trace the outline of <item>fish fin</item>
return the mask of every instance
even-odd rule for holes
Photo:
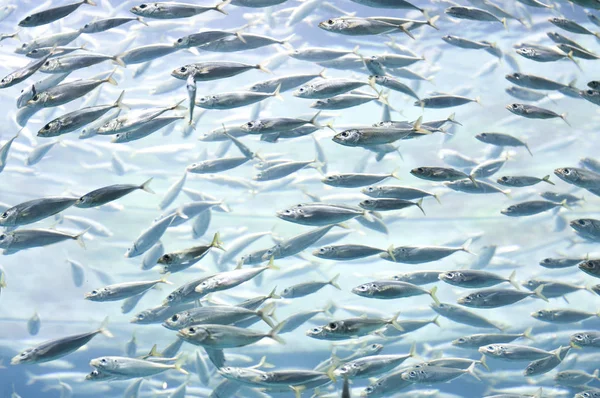
[[[534,394],[532,397],[533,398],[542,398],[542,396],[543,390],[541,386]]]
[[[282,329],[285,325],[286,321],[282,321],[277,325],[265,336],[274,340],[283,345],[287,344],[286,343],[278,334]]]
[[[420,198],[415,204],[422,212],[425,216],[426,214],[422,206],[423,200],[423,198]]]
[[[598,379],[600,374],[600,370],[598,369],[596,369],[592,374],[593,377],[597,379]]]
[[[508,279],[508,282],[512,285],[518,290],[520,290],[520,287],[518,283],[515,278],[516,276],[516,270],[513,270]]]
[[[159,353],[157,348],[157,344],[154,344],[151,349],[150,352],[143,357],[145,359],[151,357],[162,357],[162,354]]]
[[[397,312],[390,320],[389,322],[393,327],[399,331],[404,331],[403,327],[399,324],[398,325],[397,319],[400,314],[400,312]]]
[[[117,69],[115,68],[103,81],[115,86],[119,84],[117,82],[113,77],[113,76]]]
[[[548,302],[548,300],[542,293],[542,292],[544,285],[541,285],[537,287],[533,292],[537,297],[547,302]]]
[[[35,384],[37,381],[37,375],[36,375],[31,372],[27,370],[25,371],[27,378],[27,382],[26,384],[27,386]]]
[[[439,205],[440,204],[441,206],[441,202],[438,194],[433,194],[432,196],[435,198]]]
[[[523,333],[523,335],[522,337],[526,339],[533,340],[535,340],[534,339],[531,333],[532,333],[533,328],[532,327],[528,327]]]
[[[83,4],[87,4],[91,6],[96,6],[96,3],[92,0],[83,0]]]
[[[463,246],[461,246],[460,250],[472,255],[477,256],[477,254],[469,250],[469,246],[472,244],[473,240],[472,238],[469,238],[465,243]]]
[[[281,299],[281,296],[277,295],[276,292],[277,286],[275,286],[272,290],[267,297],[267,298],[276,299]]]
[[[582,347],[571,341],[570,344],[571,347],[575,349],[580,349],[578,350],[582,349]]]
[[[415,38],[413,34],[409,31],[409,28],[414,24],[410,23],[407,23],[397,26],[397,28],[407,35],[412,39],[415,40]]]
[[[502,18],[500,21],[503,25],[506,31],[507,30],[508,32],[508,27],[506,18]]]
[[[338,285],[337,281],[340,275],[341,274],[337,274],[327,283],[331,285],[334,287],[339,290],[342,290],[340,286]]]
[[[165,275],[161,277],[158,283],[162,283],[170,285],[173,285],[173,283],[167,280],[170,275],[170,273],[166,273]]]
[[[481,380],[474,372],[475,366],[477,362],[474,361],[466,370],[466,373],[470,374],[472,376],[479,381],[481,381]]]
[[[321,127],[317,120],[321,113],[321,111],[319,111],[309,120],[308,124],[311,124],[317,127]],[[330,128],[335,132],[332,127]]]
[[[425,18],[427,19],[427,25],[428,25],[437,30],[439,30],[439,29],[435,24],[440,17],[439,15],[429,18],[427,14],[425,14]]]
[[[482,355],[481,359],[477,362],[479,363],[488,371],[490,371],[490,369],[487,364],[486,356],[484,355]]]
[[[416,342],[413,342],[413,343],[410,348],[408,356],[415,358],[419,357],[420,359],[420,356],[417,351],[416,346],[417,348]]]
[[[261,71],[270,74],[274,74],[270,70],[266,68],[266,66],[268,63],[268,61],[264,63],[266,64],[257,64],[255,67],[255,68],[260,70]]]
[[[560,206],[565,208],[569,210],[571,210],[570,206],[568,206],[567,201],[567,199],[563,199],[560,203]]]
[[[129,106],[125,105],[122,101],[125,93],[125,90],[123,90],[113,105],[114,107],[122,109],[130,109]]]
[[[567,114],[568,113],[562,113],[564,114],[560,114],[559,116],[568,126],[572,127],[570,123],[568,122],[566,118]]]
[[[394,253],[394,246],[393,244],[388,247],[387,252],[390,256],[395,263],[396,261]]]
[[[336,370],[336,365],[333,365],[329,367],[326,373],[327,375],[330,379],[332,381],[335,383],[337,381],[335,375],[334,371]]]
[[[151,177],[141,185],[140,185],[139,189],[140,189],[152,194],[156,194],[155,193],[149,186],[149,185],[153,179],[152,177]]]
[[[301,398],[302,393],[305,389],[306,391],[306,386],[294,386],[290,385],[289,388],[293,390],[295,395],[295,398]]]
[[[528,152],[532,157],[533,155],[533,153],[531,151],[529,146],[527,145],[529,144],[524,144],[525,147]]]
[[[435,317],[431,322],[435,324],[436,326],[441,328],[441,325],[439,321],[439,315]]]
[[[390,175],[391,177],[397,179],[397,180],[401,180],[401,176],[397,173],[399,172],[401,168],[399,167],[398,166]]]
[[[214,10],[221,13],[221,14],[228,15],[228,13],[222,9],[224,8],[224,7],[230,4],[232,0],[226,0],[219,4],[214,7]]]
[[[272,311],[274,312],[273,306],[274,308],[275,306],[274,302],[269,304],[271,305],[267,305],[260,309],[256,311],[257,315],[266,323],[268,324],[270,328],[274,328],[275,326],[269,317],[269,313]]]
[[[118,55],[116,55],[111,58],[117,65],[118,65],[124,68],[126,68],[126,65],[122,58]]]
[[[218,231],[214,236],[212,241],[210,245],[210,247],[212,247],[225,251],[227,250],[222,246],[223,242],[220,239],[220,235]]]
[[[182,365],[185,364],[186,360],[186,358],[184,357],[179,357],[173,366],[173,370],[174,369],[186,375],[189,375],[189,372],[182,368]]]
[[[429,291],[429,294],[436,304],[440,304],[440,302],[436,295],[438,288],[439,287],[435,286]]]
[[[180,105],[187,99],[183,99],[173,105],[169,107],[168,106],[168,110],[186,110],[187,108]]]
[[[85,242],[83,239],[83,236],[89,231],[91,227],[89,228],[88,228],[78,234],[74,236],[74,238],[78,244],[80,246],[84,249],[86,249]]]
[[[1,273],[0,274],[0,288],[5,288],[7,287],[5,277],[5,273],[3,272]]]
[[[137,19],[136,17],[137,21],[141,23],[146,26],[149,26],[147,22],[141,17],[137,17]]]
[[[329,78],[325,75],[326,69],[325,67],[324,69],[323,69],[319,72],[318,76],[324,79],[325,79]]]
[[[101,324],[99,330],[98,328],[98,333],[100,333],[107,337],[112,338],[115,336],[107,329],[108,321],[109,323],[109,319],[110,318],[106,317]]]
[[[279,270],[280,268],[274,264],[274,256],[271,256],[269,262],[266,267],[269,269],[274,270]]]
[[[553,182],[549,180],[550,176],[551,175],[547,175],[543,177],[542,180],[543,181],[549,184],[554,185],[556,184],[554,183]]]
[[[284,101],[284,99],[280,94],[281,84],[279,84],[275,90],[271,95],[281,101]]]

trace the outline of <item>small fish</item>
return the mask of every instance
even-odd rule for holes
[[[145,21],[140,17],[117,17],[111,18],[99,19],[85,24],[81,29],[81,33],[91,34],[103,32],[122,25],[133,21],[137,21],[145,25],[147,25]]]
[[[532,157],[533,155],[529,147],[526,143],[510,135],[501,133],[480,133],[475,136],[476,139],[487,144],[498,146],[502,146],[517,147],[521,146],[526,148]]]
[[[66,17],[82,5],[87,4],[92,6],[96,6],[95,2],[91,0],[83,0],[79,2],[49,9],[32,14],[28,16],[19,22],[18,25],[24,27],[33,27],[45,25]]]
[[[526,118],[535,119],[542,119],[561,118],[566,124],[570,126],[569,122],[566,119],[566,114],[562,114],[560,115],[554,112],[547,109],[542,108],[531,105],[523,104],[518,104],[514,103],[506,106],[505,108],[515,115],[521,116]]]
[[[566,201],[559,203],[547,201],[528,201],[512,205],[502,210],[501,209],[501,214],[513,217],[518,217],[535,215],[540,213],[546,211],[553,209],[557,207],[567,207]]]
[[[171,364],[164,364],[141,359],[114,356],[108,357],[101,357],[90,360],[90,365],[98,369],[101,373],[105,373],[117,379],[122,380],[126,379],[151,376],[173,369],[187,375],[189,373],[181,367],[181,361]]]
[[[547,175],[542,178],[533,177],[529,176],[505,176],[498,178],[496,182],[501,185],[505,186],[514,187],[523,187],[535,185],[541,182],[545,182],[551,185],[556,185],[549,180],[550,176],[551,175]]]
[[[548,310],[541,310],[531,313],[531,316],[536,319],[543,322],[559,324],[580,322],[580,321],[596,316],[600,316],[600,314],[570,309],[550,309]]]
[[[472,7],[452,6],[447,8],[444,12],[449,15],[456,18],[477,21],[495,22],[499,22],[506,26],[506,17],[501,20],[489,12],[484,10]]]
[[[175,252],[166,253],[162,255],[157,259],[157,263],[163,265],[159,273],[173,273],[181,271],[190,267],[206,256],[211,248],[217,248],[223,250],[222,243],[219,237],[219,233],[215,233],[212,242],[208,245],[199,246]]]
[[[118,199],[138,189],[154,194],[154,191],[150,189],[149,185],[153,178],[151,178],[141,185],[123,184],[118,184],[104,187],[90,192],[80,197],[75,204],[76,207],[85,208],[97,207]]]
[[[284,324],[280,323],[267,333],[255,331],[248,329],[225,325],[201,325],[193,326],[179,330],[178,336],[190,344],[197,345],[213,349],[233,348],[245,346],[259,341],[265,338],[269,338],[278,342],[281,344],[285,344],[284,340],[277,335]]]
[[[528,297],[536,297],[548,301],[542,292],[545,285],[540,285],[532,292],[524,292],[519,290],[496,288],[487,289],[478,291],[459,298],[456,303],[473,308],[497,308],[513,304]]]
[[[158,280],[138,282],[129,282],[106,286],[102,288],[97,289],[85,294],[84,297],[87,300],[100,302],[109,301],[117,301],[129,298],[145,292],[159,283],[169,283],[165,277]]]
[[[419,264],[428,262],[437,261],[454,253],[461,251],[472,254],[468,248],[469,241],[464,246],[458,247],[430,246],[410,246],[390,247],[387,252],[381,253],[380,257],[388,261],[399,263],[412,264]]]
[[[477,334],[461,337],[452,341],[452,345],[462,348],[470,348],[477,349],[480,347],[495,344],[503,344],[510,343],[519,338],[523,338],[531,340],[533,339],[532,333],[532,328],[529,328],[522,333],[516,334]]]
[[[438,314],[455,322],[481,328],[493,328],[502,330],[502,327],[494,322],[486,318],[458,306],[447,303],[431,303],[430,306]]]
[[[478,379],[480,378],[473,372],[476,362],[473,362],[468,369],[458,369],[434,366],[419,368],[415,367],[405,371],[401,374],[402,379],[415,384],[427,384],[448,382],[457,378],[465,374],[469,374]]]
[[[213,10],[226,15],[228,13],[222,9],[229,4],[232,0],[227,0],[213,6],[209,7],[194,4],[171,2],[143,3],[138,6],[134,6],[130,10],[133,14],[152,19],[169,19],[188,18]]]
[[[387,250],[385,250],[363,245],[353,244],[343,244],[345,245],[329,246],[325,246],[313,251],[312,254],[317,257],[325,259],[341,261],[359,259],[379,254]]]
[[[307,331],[306,335],[312,338],[322,340],[344,340],[367,335],[388,325],[391,325],[400,330],[401,328],[397,323],[397,315],[389,319],[377,318],[349,318],[342,320],[329,322],[327,325],[316,327]]]
[[[586,28],[573,21],[565,18],[553,17],[548,19],[549,22],[560,28],[568,31],[574,33],[578,34],[593,35],[600,38],[600,32],[592,32]]]
[[[284,289],[279,295],[283,298],[294,298],[303,297],[316,292],[328,285],[332,286],[339,290],[342,290],[340,286],[337,284],[337,280],[341,274],[338,274],[331,279],[331,280],[323,282],[309,282],[297,284]]]
[[[502,344],[492,344],[479,347],[478,351],[482,354],[494,358],[509,361],[529,361],[543,358],[555,355],[551,352],[532,347],[522,345],[510,344]]]
[[[414,102],[414,106],[419,106],[423,108],[427,108],[440,109],[458,106],[466,104],[472,102],[480,103],[479,98],[473,99],[461,96],[451,95],[437,95],[428,98],[424,98],[420,100]]]
[[[508,282],[518,289],[519,285],[515,279],[516,271],[513,271],[508,278],[489,272],[485,271],[470,269],[472,270],[460,270],[443,272],[439,274],[439,279],[452,285],[467,288],[477,288],[490,287],[504,282]]]
[[[437,167],[426,167],[422,166],[411,170],[410,173],[416,177],[420,178],[425,180],[438,182],[451,181],[457,181],[471,178],[470,176],[460,171],[451,168]]]
[[[592,373],[594,374],[589,374],[583,371],[579,370],[567,370],[559,372],[553,377],[557,384],[565,386],[574,387],[580,387],[585,385],[589,383],[594,380],[598,380],[600,371],[597,369]]]
[[[0,216],[0,226],[9,227],[13,227],[30,224],[44,219],[61,212],[75,204],[78,198],[66,197],[45,197],[47,198],[36,199],[21,203],[4,211]]]
[[[435,285],[430,291],[407,282],[393,281],[375,281],[369,283],[360,285],[352,289],[352,293],[364,297],[379,299],[393,299],[409,297],[426,294],[430,296],[436,303],[440,303],[436,295],[437,288]]]
[[[303,203],[284,210],[276,212],[278,218],[301,225],[322,226],[333,224],[338,224],[351,219],[368,214],[368,212],[359,207],[343,205],[323,203]]]
[[[18,251],[37,247],[41,247],[61,242],[67,240],[75,240],[80,246],[85,247],[83,236],[87,230],[74,234],[59,231],[52,229],[20,229],[15,231],[0,234],[0,248],[4,249],[4,254],[12,254]]]

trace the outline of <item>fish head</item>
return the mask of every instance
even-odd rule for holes
[[[528,280],[523,283],[522,282],[522,286],[532,291],[536,289],[540,284],[543,284],[535,280],[531,279],[532,280]]]
[[[342,180],[342,176],[338,174],[329,174],[331,175],[327,175],[321,179],[321,182],[328,185],[333,185],[337,182],[341,180]]]
[[[508,81],[515,84],[519,84],[524,78],[524,76],[520,73],[513,73],[511,74],[507,74],[505,77]]]
[[[469,342],[469,338],[467,337],[461,337],[452,341],[452,345],[457,346],[462,346],[468,343]]]
[[[558,26],[566,25],[566,20],[562,18],[554,17],[552,17],[548,19],[549,22]]]
[[[198,326],[191,326],[186,328],[180,329],[177,335],[185,339],[193,340],[197,342],[201,342],[209,338],[210,338],[210,334],[204,327]]]
[[[282,245],[278,244],[273,247],[269,249],[261,256],[261,260],[266,261],[268,261],[271,257],[278,256],[281,252],[281,246]]]
[[[540,54],[533,48],[523,47],[525,48],[520,48],[516,50],[516,53],[526,58],[527,58],[531,59],[536,57]]]
[[[91,196],[90,196],[86,194],[86,195],[81,196],[75,203],[74,206],[81,208],[85,208],[90,207],[93,205]]]
[[[14,238],[13,234],[9,233],[3,233],[1,234],[0,235],[0,248],[5,249],[9,249],[14,239]]]
[[[580,91],[580,95],[585,98],[591,100],[600,101],[600,90],[590,89],[586,90],[584,90]]]
[[[284,220],[293,222],[300,219],[305,218],[304,209],[299,205],[296,206],[288,209],[276,212],[277,217]]]
[[[100,372],[105,371],[109,371],[112,369],[116,369],[118,366],[118,361],[116,358],[106,357],[101,357],[93,359],[92,359],[89,364],[94,367],[100,370]]]
[[[189,312],[185,311],[173,315],[169,318],[164,321],[163,326],[169,329],[174,330],[178,330],[182,329],[187,326],[188,322],[191,318]]]
[[[0,88],[4,88],[9,86],[12,82],[14,79],[13,75],[11,74],[10,74],[0,80]]]
[[[32,43],[22,43],[21,46],[16,48],[14,52],[18,54],[26,54],[32,50],[32,47],[35,45]]]
[[[497,183],[501,185],[509,186],[513,184],[514,184],[516,179],[513,177],[508,176],[504,176],[497,179]]]
[[[517,115],[523,115],[527,113],[527,111],[526,107],[522,104],[513,103],[506,106],[505,108],[511,112]]]
[[[14,365],[26,363],[32,363],[35,359],[37,350],[35,348],[31,348],[23,351],[19,354],[15,356],[11,359],[11,365]]]
[[[354,294],[365,297],[369,297],[376,293],[378,290],[379,292],[379,286],[375,283],[368,283],[357,286],[350,291]]]
[[[382,344],[376,343],[374,343],[364,348],[364,351],[369,354],[372,355],[376,354],[382,351],[384,347]]]
[[[38,131],[37,136],[42,137],[50,137],[58,135],[59,132],[62,126],[62,124],[59,120],[55,120],[48,123]]]
[[[139,313],[132,318],[130,320],[131,323],[140,323],[138,324],[146,323],[150,317],[150,311],[146,310]]]
[[[374,197],[378,197],[378,192],[382,189],[379,187],[374,186],[370,186],[361,189],[361,193],[362,193],[368,196]]]
[[[492,345],[488,345],[481,347],[478,348],[478,352],[484,355],[497,356],[501,356],[505,349],[502,345],[498,344],[490,344]]]
[[[524,376],[529,376],[537,374],[538,370],[539,366],[540,368],[541,363],[537,361],[533,361],[525,368],[523,372]]]
[[[457,300],[457,303],[465,306],[474,305],[478,300],[482,298],[482,295],[479,293],[473,293],[462,297]]]
[[[572,343],[578,346],[585,346],[590,344],[592,339],[588,333],[584,332],[581,332],[571,335],[570,340]]]
[[[177,78],[179,79],[186,80],[188,75],[196,73],[195,72],[195,68],[191,65],[185,65],[178,68],[174,69],[171,73],[172,76]]]
[[[85,293],[84,297],[86,300],[97,301],[98,301],[104,298],[108,295],[109,291],[109,289],[105,288],[99,288],[101,289],[97,289],[90,291],[92,292]]]
[[[581,176],[577,169],[569,167],[565,167],[567,168],[558,168],[554,170],[554,174],[559,178],[566,182],[573,183],[574,183],[578,182],[581,178]]]
[[[443,272],[439,274],[438,278],[443,281],[447,283],[454,284],[460,283],[465,281],[465,278],[463,273],[459,271],[450,271],[446,272]]]
[[[585,260],[578,265],[579,269],[589,274],[597,275],[600,274],[600,260]]]
[[[333,18],[319,23],[319,28],[320,28],[327,31],[341,31],[347,28],[349,25],[348,21],[342,18]]]
[[[302,86],[293,92],[293,96],[301,98],[307,98],[311,96],[314,92],[315,90],[314,85],[310,84],[305,84],[307,85]]]
[[[501,214],[507,215],[511,215],[517,212],[518,208],[516,206],[512,205],[506,208],[501,210]]]
[[[160,6],[161,7],[159,3],[144,3],[137,6],[132,7],[130,10],[133,14],[140,16],[150,16],[154,13],[160,10]]]
[[[44,71],[48,72],[56,70],[61,65],[59,59],[49,59],[40,67],[40,71]]]
[[[14,226],[16,217],[17,217],[18,213],[18,209],[14,208],[9,208],[1,214],[0,215],[0,226],[8,227],[13,226]]]
[[[187,37],[182,37],[178,39],[174,42],[174,47],[181,48],[186,48],[188,47],[190,42],[190,38],[186,36]]]
[[[97,132],[98,134],[107,133],[111,131],[117,130],[123,124],[116,118],[109,121],[100,127],[98,128]]]
[[[163,301],[163,305],[173,305],[181,300],[181,293],[182,295],[181,289],[177,289],[169,294]]]
[[[425,167],[419,167],[411,170],[410,173],[411,174],[417,177],[422,178],[427,178],[431,177],[434,173],[433,169]]]
[[[195,292],[201,294],[207,294],[211,292],[213,290],[219,285],[219,281],[215,278],[211,278],[204,281],[195,287]]]
[[[540,320],[550,320],[552,317],[552,312],[547,310],[537,310],[539,311],[535,311],[530,314],[533,318]]]
[[[377,208],[377,201],[373,199],[368,199],[361,201],[359,204],[360,207],[366,210],[376,210]]]
[[[158,259],[158,263],[161,264],[165,265],[169,265],[175,262],[177,258],[178,257],[174,254],[170,254],[168,253],[163,255]]]
[[[312,254],[313,255],[320,258],[330,258],[334,253],[335,255],[335,247],[331,246],[325,246],[313,251]]]
[[[215,95],[204,95],[206,96],[201,96],[196,100],[196,104],[201,107],[208,107],[212,106],[218,101],[218,97]]]
[[[309,107],[311,108],[318,109],[323,109],[323,107],[327,106],[330,101],[330,99],[319,99],[311,104]]]
[[[241,129],[246,132],[257,132],[261,131],[264,127],[264,123],[260,120],[253,120],[255,121],[250,121],[240,126]]]
[[[410,370],[406,371],[401,374],[401,378],[406,381],[415,382],[417,382],[426,378],[426,370],[422,368],[418,368],[414,367]]]
[[[326,339],[328,335],[328,334],[324,327],[320,326],[309,329],[309,330],[306,331],[306,335],[309,337],[317,339]]]
[[[558,33],[554,32],[546,32],[547,36],[552,40],[556,42],[557,41],[561,40],[562,36]]]
[[[339,144],[347,146],[354,146],[359,140],[361,136],[360,131],[356,129],[350,129],[337,134],[333,137],[333,141]]]
[[[451,44],[455,42],[456,41],[456,37],[451,35],[446,35],[442,37],[442,40],[446,42],[447,43]]]
[[[18,23],[18,26],[25,27],[30,27],[35,26],[39,21],[40,23],[41,18],[34,14],[35,15],[30,15],[26,17]]]
[[[102,371],[98,369],[95,369],[87,375],[85,377],[86,380],[93,381],[109,380],[115,378],[115,376],[109,373],[105,372]]]
[[[44,103],[50,99],[50,95],[48,93],[42,92],[43,93],[36,94],[30,99],[32,100],[27,101],[27,105],[30,106],[36,106],[38,107],[43,105]]]
[[[571,220],[569,224],[575,231],[584,233],[586,232],[590,232],[596,229],[595,220],[591,219],[582,218],[580,219]]]

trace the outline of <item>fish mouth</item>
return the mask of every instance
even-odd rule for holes
[[[91,361],[90,359],[89,365],[95,367],[95,368],[99,368],[100,366],[100,361],[97,359],[92,359]]]
[[[21,360],[19,356],[19,355],[16,356],[11,359],[11,360],[10,364],[13,365],[21,364]]]

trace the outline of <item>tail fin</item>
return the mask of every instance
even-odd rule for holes
[[[426,214],[422,206],[423,200],[423,198],[420,198],[415,204],[422,212],[425,216]]]
[[[258,64],[254,67],[257,69],[261,70],[261,71],[269,74],[273,74],[272,73],[269,69],[266,68],[266,64],[269,64],[267,63],[263,64]]]
[[[91,227],[90,227],[81,232],[80,233],[73,236],[73,239],[75,239],[79,246],[80,246],[85,249],[86,249],[85,242],[83,239],[83,236],[88,232]]]
[[[221,13],[225,15],[228,15],[228,13],[222,9],[224,8],[224,7],[230,4],[232,0],[226,0],[221,3],[215,6],[214,9],[216,11]]]
[[[115,68],[106,78],[101,81],[106,82],[112,85],[118,85],[117,81],[113,78],[113,76],[117,69]]]
[[[481,381],[481,379],[474,373],[475,365],[479,362],[474,361],[466,370],[465,372],[469,374],[475,378],[479,381]]]
[[[139,17],[135,18],[139,21],[138,22],[142,23],[143,25],[148,26],[148,23],[141,17]]]
[[[123,90],[113,105],[113,107],[114,107],[122,109],[129,109],[129,107],[122,102],[125,92],[125,90]]]
[[[225,251],[227,250],[222,246],[223,242],[220,240],[220,236],[218,231],[214,236],[212,241],[210,245],[210,247],[212,247]]]
[[[399,324],[398,325],[397,319],[400,314],[400,312],[397,312],[389,321],[388,323],[392,325],[393,327],[399,331],[404,331],[403,327]]]
[[[531,151],[529,146],[527,146],[529,145],[525,143],[524,146],[530,155],[533,156],[532,152]]]
[[[274,327],[266,336],[267,337],[272,339],[276,341],[281,344],[285,345],[286,343],[278,334],[282,329],[285,325],[286,321],[284,320]]]
[[[167,280],[170,275],[170,273],[168,273],[161,277],[157,283],[162,283],[170,285],[174,284],[173,283]]]
[[[126,65],[122,58],[121,59],[120,55],[116,55],[110,58],[118,65],[122,67],[126,68]]]
[[[542,292],[544,285],[541,285],[537,287],[533,292],[535,295],[537,297],[547,302],[548,302],[548,300],[542,293]]]
[[[482,355],[481,359],[476,363],[478,363],[482,365],[486,370],[490,371],[490,369],[487,364],[486,357],[485,355]]]
[[[327,283],[331,285],[334,287],[339,290],[342,290],[340,286],[338,285],[337,281],[340,275],[341,274],[337,274]]]
[[[279,84],[275,90],[271,95],[272,96],[276,98],[281,101],[284,101],[284,99],[280,94],[281,84]]]
[[[440,304],[440,302],[436,295],[437,289],[438,289],[437,286],[434,286],[429,292],[429,294],[436,304]]]
[[[107,316],[103,321],[100,327],[97,332],[107,337],[111,338],[115,337],[113,335],[107,328],[108,323],[109,319]]]
[[[531,327],[529,327],[523,332],[522,337],[529,340],[534,340],[534,339],[531,333],[532,333],[533,328]]]
[[[510,275],[508,279],[508,282],[512,285],[517,289],[518,289],[519,291],[520,287],[518,283],[515,278],[516,276],[516,270],[514,270]]]
[[[567,114],[568,113],[564,113],[558,116],[569,126],[572,127],[570,123],[568,122],[566,118]]]
[[[473,240],[472,239],[468,239],[465,243],[459,250],[475,256],[477,256],[478,255],[469,250],[469,246],[470,246]]]
[[[185,364],[186,360],[186,358],[184,357],[180,357],[175,363],[172,368],[186,375],[189,375],[189,372],[182,368],[182,365]]]
[[[256,311],[256,313],[263,321],[269,325],[269,327],[274,328],[275,326],[269,317],[271,313],[272,314],[274,315],[274,310],[275,304],[273,303],[269,303],[271,304],[266,305],[262,308]]]
[[[439,322],[439,315],[435,317],[431,322],[433,323],[437,326],[441,328],[441,324]]]
[[[268,298],[275,299],[279,299],[282,297],[276,294],[276,292],[277,286],[275,286],[272,290],[267,297],[268,300]]]
[[[152,194],[156,194],[155,193],[149,186],[149,185],[153,179],[152,177],[150,178],[142,184],[140,185],[139,189],[140,189]]]
[[[321,111],[318,111],[310,120],[308,123],[309,124],[311,124],[317,127],[320,127],[319,122],[318,124],[317,120],[321,113]]]
[[[83,0],[83,4],[87,4],[91,6],[96,6],[96,3],[92,0]]]
[[[549,184],[554,185],[556,184],[554,183],[553,182],[549,180],[550,176],[551,175],[547,175],[543,177],[542,180],[543,181]]]

